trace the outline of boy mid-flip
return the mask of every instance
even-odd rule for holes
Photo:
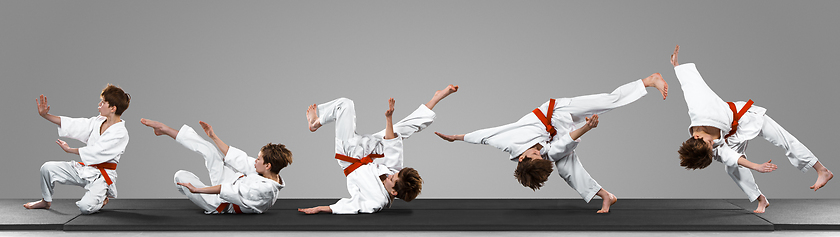
[[[747,160],[745,152],[749,141],[760,135],[769,142],[786,150],[786,155],[792,165],[803,172],[807,172],[812,166],[817,172],[817,181],[810,188],[816,191],[825,185],[834,175],[821,164],[812,152],[765,113],[767,109],[753,105],[753,101],[725,102],[706,84],[693,63],[678,64],[678,57],[679,46],[676,46],[670,60],[683,90],[691,122],[689,129],[691,137],[682,144],[679,150],[681,165],[687,169],[703,169],[716,160],[725,165],[725,170],[751,201],[759,200],[758,206],[754,212],[762,214],[769,203],[756,184],[750,169],[765,173],[774,171],[778,167],[770,161],[759,164]]]
[[[309,106],[306,115],[310,131],[314,132],[323,125],[335,122],[335,157],[346,175],[347,188],[351,197],[341,199],[333,205],[297,209],[307,214],[315,214],[320,212],[340,214],[375,213],[390,205],[395,196],[409,203],[418,196],[422,188],[422,180],[417,170],[403,166],[403,140],[420,131],[432,123],[436,115],[432,110],[439,101],[458,90],[458,86],[449,85],[446,89],[437,91],[431,100],[397,123],[392,123],[394,104],[393,97],[389,101],[389,108],[386,112],[386,129],[371,135],[358,135],[355,130],[355,108],[352,99],[341,98],[322,104]]]
[[[225,144],[215,133],[212,127],[203,121],[199,122],[206,134],[214,141],[215,145],[203,139],[189,125],[183,125],[178,131],[160,122],[141,118],[141,123],[154,129],[155,136],[168,135],[182,145],[187,148],[202,155],[210,176],[211,186],[204,185],[194,173],[183,170],[177,171],[174,176],[174,181],[177,189],[190,199],[193,203],[202,208],[206,214],[239,213],[265,213],[275,202],[279,196],[279,192],[286,184],[278,172],[292,163],[292,153],[282,144],[268,144],[262,147],[256,159],[248,156],[244,151]]]
[[[71,118],[49,114],[50,107],[45,96],[40,94],[40,100],[36,99],[39,115],[58,126],[59,136],[76,139],[87,145],[80,148],[70,148],[67,143],[59,139],[55,142],[66,152],[80,156],[81,162],[71,161],[51,161],[45,163],[40,167],[42,200],[23,204],[26,209],[50,209],[55,183],[74,185],[84,187],[87,191],[81,199],[75,203],[83,214],[89,214],[97,212],[109,201],[109,197],[117,198],[116,180],[117,176],[116,167],[129,141],[128,133],[121,115],[128,108],[130,101],[130,96],[117,86],[109,84],[100,92],[99,115],[91,118]]]
[[[575,150],[581,136],[598,125],[598,115],[633,102],[647,94],[645,87],[656,87],[661,93],[664,100],[667,96],[668,86],[659,73],[654,73],[649,77],[631,82],[619,87],[609,94],[605,93],[568,98],[551,99],[513,123],[491,128],[484,129],[465,134],[455,135],[436,134],[443,139],[451,142],[457,140],[464,141],[469,143],[490,145],[509,153],[512,161],[519,162],[513,175],[524,186],[536,190],[541,187],[553,171],[552,162],[560,175],[587,203],[596,195],[603,199],[602,207],[597,213],[608,213],[610,207],[618,200],[615,196],[604,189],[595,181],[583,167],[577,157]],[[580,128],[575,129],[575,124],[584,123]]]

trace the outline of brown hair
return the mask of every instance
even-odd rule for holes
[[[279,173],[281,169],[286,167],[291,164],[293,160],[292,156],[292,152],[288,149],[282,144],[275,144],[269,143],[262,147],[260,151],[262,152],[264,162],[271,164],[271,173]]]
[[[539,159],[525,158],[519,162],[514,173],[515,178],[524,186],[530,188],[535,191],[541,188],[553,171],[552,162],[544,159]]]
[[[417,170],[407,167],[401,170],[398,174],[398,181],[394,184],[394,189],[397,193],[396,197],[401,199],[407,202],[414,200],[421,192],[422,186],[423,181],[419,174]]]
[[[709,145],[701,139],[691,137],[683,143],[678,151],[680,158],[680,165],[688,169],[702,169],[708,167],[712,163],[713,157],[713,151]]]
[[[115,115],[121,115],[129,107],[130,99],[130,94],[126,93],[119,87],[113,85],[109,83],[102,91],[100,95],[104,101],[108,102],[109,106],[116,106]]]

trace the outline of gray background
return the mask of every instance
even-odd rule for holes
[[[694,1],[592,1],[572,3],[549,1],[0,1],[0,147],[3,163],[0,169],[1,198],[40,198],[38,168],[44,161],[80,159],[64,152],[55,144],[56,127],[38,116],[34,100],[41,94],[48,95],[52,114],[79,117],[95,117],[99,91],[109,82],[120,86],[133,96],[131,106],[123,116],[132,139],[120,162],[118,186],[121,198],[163,198],[182,197],[173,187],[172,176],[179,169],[191,170],[207,180],[201,157],[185,149],[167,137],[156,137],[138,121],[142,118],[156,119],[176,128],[186,123],[199,130],[198,120],[209,122],[224,141],[253,155],[267,142],[284,143],[294,152],[294,164],[280,173],[289,184],[281,193],[288,198],[347,196],[344,177],[333,158],[333,126],[316,133],[307,132],[304,113],[307,105],[345,96],[356,100],[359,133],[370,133],[383,129],[388,96],[397,99],[395,117],[402,118],[449,83],[461,85],[461,90],[434,108],[439,117],[431,127],[406,141],[406,165],[417,168],[426,180],[421,198],[521,198],[544,197],[579,198],[556,174],[538,193],[521,186],[511,177],[516,164],[507,160],[507,154],[490,146],[443,142],[431,132],[464,133],[514,121],[551,97],[567,97],[611,91],[619,85],[659,72],[671,84],[670,98],[663,102],[655,90],[635,103],[603,115],[599,127],[585,135],[577,151],[589,173],[608,190],[624,198],[745,198],[717,162],[705,170],[687,171],[679,166],[676,149],[686,138],[689,121],[683,96],[668,60],[675,44],[682,45],[680,62],[695,62],[708,83],[725,100],[752,100],[768,109],[768,114],[803,141],[829,168],[840,169],[835,155],[837,104],[838,29],[840,2]],[[840,193],[835,180],[817,194],[807,188],[815,181],[815,171],[804,174],[790,166],[782,150],[757,137],[748,153],[755,163],[771,159],[781,167],[771,174],[754,173],[762,190],[770,198],[836,198]],[[79,187],[58,185],[56,198],[78,198],[85,191]],[[81,142],[67,141],[76,148]]]

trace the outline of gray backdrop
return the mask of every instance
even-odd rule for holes
[[[688,113],[669,59],[675,44],[681,44],[680,62],[695,62],[708,83],[725,100],[755,100],[767,113],[806,144],[830,168],[840,172],[840,165],[832,147],[837,145],[837,81],[839,1],[780,2],[754,1],[592,1],[574,3],[547,1],[0,1],[0,133],[2,198],[40,198],[38,166],[47,161],[80,159],[64,152],[53,142],[57,137],[56,127],[38,116],[34,100],[41,94],[48,96],[53,114],[80,117],[97,116],[98,93],[109,82],[120,86],[133,96],[130,107],[123,116],[132,139],[120,163],[118,184],[121,198],[178,198],[171,177],[179,169],[191,170],[207,180],[201,157],[138,123],[141,117],[158,120],[178,129],[184,123],[200,130],[198,120],[209,122],[224,141],[253,155],[267,142],[284,143],[294,152],[294,164],[280,173],[289,185],[281,193],[288,198],[347,196],[345,179],[333,156],[333,126],[311,134],[306,128],[304,113],[307,105],[345,96],[356,100],[359,133],[373,133],[383,128],[388,96],[397,99],[396,118],[402,118],[447,84],[459,84],[462,90],[438,104],[435,124],[405,141],[405,165],[419,169],[425,181],[422,198],[579,198],[557,175],[552,175],[544,189],[534,192],[518,184],[512,176],[515,165],[504,152],[489,146],[444,142],[432,132],[462,133],[513,122],[551,97],[567,97],[612,91],[616,86],[659,72],[671,85],[670,98],[663,102],[655,89],[635,103],[602,115],[600,127],[586,134],[576,150],[589,173],[608,190],[624,198],[745,198],[717,162],[704,170],[688,171],[678,166],[677,148],[687,137]],[[757,137],[747,152],[755,163],[772,159],[780,168],[771,174],[754,173],[760,187],[769,198],[836,198],[840,191],[835,180],[817,194],[807,188],[815,181],[816,172],[802,173],[790,166],[782,150]],[[80,187],[58,185],[56,198],[79,198],[85,190]],[[81,142],[67,141],[76,148]]]

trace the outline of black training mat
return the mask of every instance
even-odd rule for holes
[[[620,199],[611,209],[610,214],[596,214],[602,200],[594,199],[588,204],[580,199],[418,199],[408,203],[396,199],[392,207],[375,214],[343,215],[322,214],[308,215],[297,212],[297,208],[334,204],[338,199],[279,199],[269,212],[260,215],[242,214],[206,215],[187,199],[114,199],[98,213],[82,216],[72,200],[56,200],[50,210],[26,210],[21,204],[33,200],[7,199],[1,201],[0,230],[102,230],[113,231],[136,230],[181,230],[186,231],[209,230],[244,231],[248,230],[295,231],[339,230],[436,231],[508,230],[513,231],[538,230],[556,230],[560,231],[579,230],[589,231],[668,230],[675,231],[724,230],[840,230],[840,204],[840,200],[775,199],[765,215],[751,213],[757,204],[742,200],[708,199]]]
[[[36,201],[39,199],[0,199],[0,226],[0,230],[62,230],[65,223],[80,215],[80,210],[75,204],[75,200],[57,199],[52,202],[51,208],[47,210],[43,209],[35,209],[31,210],[23,207],[23,204],[29,202]]]
[[[769,199],[770,205],[764,213],[756,215],[774,224],[775,230],[840,230],[840,200],[832,199]],[[742,199],[738,200],[729,200],[734,204],[739,206],[746,210],[753,210],[758,206],[758,201],[750,203],[748,200]]]

